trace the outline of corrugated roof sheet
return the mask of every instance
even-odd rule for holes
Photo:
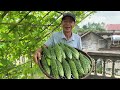
[[[107,24],[105,27],[106,30],[120,30],[120,24]]]

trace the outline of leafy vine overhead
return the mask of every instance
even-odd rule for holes
[[[0,11],[0,78],[46,78],[42,73],[38,67],[34,64],[32,56],[34,52],[37,48],[42,46],[47,39],[48,39],[52,32],[61,30],[60,25],[62,14],[67,11]],[[69,11],[76,15],[77,23],[79,23],[83,20],[90,15],[94,13],[94,11]]]

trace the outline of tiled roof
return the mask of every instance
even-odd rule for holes
[[[107,24],[105,27],[106,30],[120,30],[120,24]]]

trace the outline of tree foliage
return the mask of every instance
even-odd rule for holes
[[[87,31],[99,31],[97,32],[102,31],[100,32],[105,31],[105,30],[104,26],[105,28],[105,23],[101,22],[103,23],[89,23],[85,25],[82,26],[82,28],[80,28],[80,31],[86,32]]]
[[[0,78],[18,78],[22,79],[31,78],[47,78],[40,70],[38,66],[33,62],[33,54],[37,48],[41,47],[49,37],[50,36],[52,32],[61,30],[60,26],[61,18],[62,14],[66,11],[0,11]],[[86,12],[84,11],[70,11],[75,14],[77,18],[77,23],[84,19],[86,17],[95,12],[90,11]]]

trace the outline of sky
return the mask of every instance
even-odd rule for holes
[[[93,22],[98,23],[104,22],[106,24],[120,24],[120,11],[97,11],[97,12],[89,17],[88,17],[85,19],[79,24],[78,24],[81,28],[84,24],[85,26],[88,22],[93,23]]]

